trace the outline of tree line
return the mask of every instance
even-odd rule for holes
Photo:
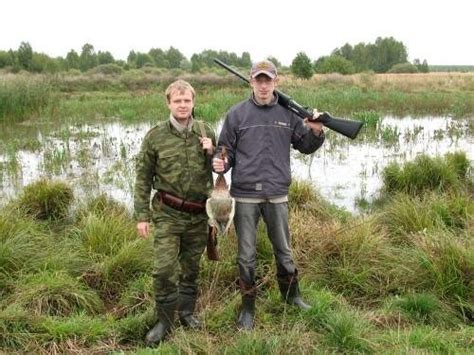
[[[152,67],[168,69],[180,69],[192,72],[198,72],[215,67],[213,58],[218,58],[230,65],[241,68],[247,68],[251,66],[252,60],[249,52],[244,52],[240,55],[233,52],[211,50],[207,49],[192,55],[189,59],[178,49],[171,47],[165,50],[160,48],[152,48],[147,52],[130,51],[126,60],[117,59],[108,51],[95,51],[94,46],[89,43],[83,45],[80,53],[72,49],[63,57],[52,58],[45,54],[34,52],[29,42],[22,42],[17,50],[0,51],[0,68],[5,68],[13,73],[22,70],[39,73],[45,72],[52,73],[73,70],[85,72],[95,68],[102,69],[102,72],[120,72],[124,70]],[[305,52],[298,52],[289,68],[294,75],[301,78],[309,78],[315,73],[332,73],[351,74],[367,71],[372,71],[377,73],[394,72],[428,72],[429,68],[426,60],[415,59],[413,63],[409,63],[406,46],[392,37],[384,38],[378,37],[374,43],[360,43],[353,46],[347,43],[340,47],[334,49],[330,55],[320,57],[313,61]],[[271,56],[267,58],[271,60],[280,68],[284,68],[276,57]]]

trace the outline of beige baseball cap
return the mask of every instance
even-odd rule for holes
[[[277,69],[276,67],[271,61],[267,60],[261,60],[263,61],[256,62],[253,64],[250,73],[250,77],[253,78],[257,77],[260,73],[266,75],[272,79],[275,79],[277,76]]]

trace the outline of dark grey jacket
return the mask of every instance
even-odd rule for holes
[[[277,99],[268,105],[258,105],[252,97],[233,106],[228,113],[224,122],[219,138],[218,147],[226,147],[229,161],[226,167],[226,171],[232,168],[231,179],[231,195],[235,197],[268,198],[288,195],[289,186],[291,182],[290,161],[290,146],[303,153],[310,154],[317,150],[324,142],[324,134],[318,137],[314,135],[310,129],[305,126],[303,120],[277,103]]]

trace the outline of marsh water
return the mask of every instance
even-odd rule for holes
[[[21,191],[22,187],[42,177],[62,179],[70,183],[74,188],[78,197],[105,193],[132,208],[134,173],[134,160],[144,135],[153,124],[149,122],[128,124],[117,121],[74,125],[31,124],[27,122],[1,127],[0,138],[0,205]],[[474,140],[472,132],[472,122],[468,119],[455,119],[448,117],[425,117],[421,118],[384,116],[374,127],[365,127],[357,139],[351,140],[329,131],[325,145],[315,153],[308,156],[293,151],[292,158],[292,172],[294,178],[311,182],[325,199],[352,212],[358,212],[358,201],[370,201],[376,196],[382,185],[381,174],[385,166],[394,161],[401,163],[412,160],[419,154],[437,156],[456,151],[465,151],[470,160],[474,162]],[[215,130],[221,130],[219,124]]]

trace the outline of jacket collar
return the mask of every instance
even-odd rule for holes
[[[250,99],[256,106],[261,107],[271,107],[276,105],[277,103],[278,105],[278,95],[275,91],[274,93],[274,96],[272,101],[268,104],[259,104],[256,100],[253,92],[252,91],[250,98]]]
[[[188,121],[188,122],[187,126],[183,125],[179,122],[174,117],[171,113],[169,119],[172,127],[173,127],[180,133],[182,133],[186,131],[191,132],[193,127],[194,121],[192,115]]]

